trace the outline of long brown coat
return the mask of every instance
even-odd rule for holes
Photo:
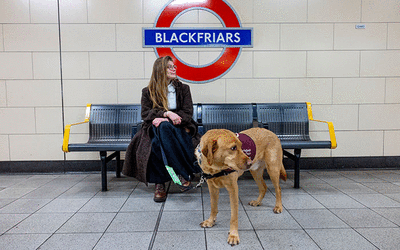
[[[151,133],[152,121],[156,118],[162,118],[165,110],[160,108],[153,108],[153,103],[150,97],[150,93],[148,87],[142,89],[141,108],[141,114],[143,122],[142,127],[135,135],[131,141],[127,149],[122,172],[124,175],[134,177],[138,180],[147,184],[147,180],[146,176],[147,170],[147,166],[151,151],[151,143],[152,137]],[[181,124],[176,126],[189,129],[194,147],[197,146],[200,141],[200,134],[199,136],[196,122],[192,119],[193,115],[193,104],[190,89],[188,85],[182,83],[178,80],[174,80],[173,84],[176,90],[176,97],[177,107],[175,112],[182,118]]]

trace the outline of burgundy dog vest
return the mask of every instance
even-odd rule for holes
[[[236,134],[238,138],[242,143],[242,149],[245,154],[252,160],[255,158],[256,152],[256,146],[254,142],[249,136],[245,134],[238,133]]]

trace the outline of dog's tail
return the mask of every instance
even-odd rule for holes
[[[282,165],[280,172],[280,179],[282,179],[284,181],[288,180],[287,179],[287,175],[284,167]]]

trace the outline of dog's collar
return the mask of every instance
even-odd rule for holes
[[[225,176],[236,171],[231,168],[228,168],[218,173],[213,175],[202,172],[202,178],[207,179],[217,178],[218,177]],[[201,164],[201,159],[202,153],[200,148],[200,144],[199,143],[197,147],[196,148],[197,153],[198,152],[199,157],[198,158],[198,162],[200,166]]]
[[[206,179],[210,179],[219,177],[224,176],[225,176],[231,173],[236,172],[237,171],[230,168],[229,168],[227,169],[226,169],[218,173],[213,175],[209,174],[202,173],[202,176]]]

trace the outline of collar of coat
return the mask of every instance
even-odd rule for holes
[[[171,84],[176,88],[181,86],[182,84],[182,82],[181,82],[176,78],[172,80],[171,79],[170,84]]]

